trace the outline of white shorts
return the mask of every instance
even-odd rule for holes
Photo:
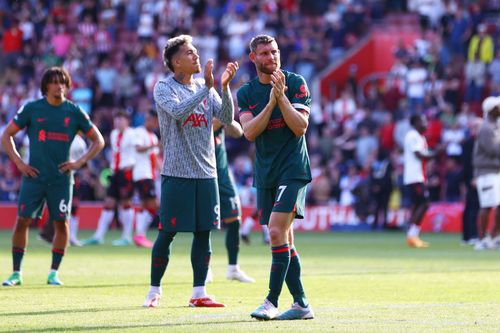
[[[480,206],[482,208],[490,208],[500,206],[500,172],[494,173],[482,175],[477,177],[476,181],[479,198]]]

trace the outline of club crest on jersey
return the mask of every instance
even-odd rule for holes
[[[68,127],[69,125],[70,119],[69,117],[65,117],[64,120],[64,127]]]
[[[46,131],[42,129],[38,133],[38,141],[43,142],[47,141],[46,140]]]
[[[184,122],[182,126],[183,127],[187,125],[187,124],[191,124],[191,127],[201,127],[203,123],[205,127],[208,127],[208,124],[205,115],[203,114],[191,113],[188,117]]]

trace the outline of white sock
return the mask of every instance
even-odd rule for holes
[[[130,241],[132,240],[133,228],[134,211],[132,208],[122,209],[124,208],[119,208],[119,219],[122,225],[122,239],[125,239]]]
[[[50,273],[57,273],[57,270],[53,269],[52,270],[51,268]]]
[[[239,231],[240,235],[249,235],[255,223],[254,219],[250,217],[247,217],[243,222],[241,226]]]
[[[239,269],[239,265],[228,265],[228,271],[232,272],[240,270]]]
[[[412,224],[409,228],[407,232],[407,238],[418,237],[420,232],[420,226],[418,226],[414,224]]]
[[[70,240],[74,241],[78,239],[77,237],[79,221],[79,217],[71,215],[70,217],[69,224]]]
[[[262,226],[262,231],[264,238],[265,241],[268,242],[269,242],[270,238],[269,235],[269,230],[267,225],[262,225],[261,228]]]
[[[198,287],[193,287],[192,298],[200,298],[205,297],[207,296],[206,291],[206,287],[204,286],[196,286]]]
[[[161,295],[162,294],[162,290],[161,286],[150,286],[150,288],[149,293],[151,294],[152,293],[156,293]]]
[[[106,233],[107,233],[109,226],[111,223],[114,217],[114,210],[103,209],[103,211],[102,211],[99,219],[97,228],[93,238],[99,240],[103,240]]]
[[[153,219],[153,217],[149,211],[145,210],[143,210],[143,211],[136,214],[136,235],[138,235],[145,236],[149,227],[149,226]]]

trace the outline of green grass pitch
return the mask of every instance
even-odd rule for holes
[[[262,244],[260,234],[252,234],[252,246],[241,245],[240,264],[247,273],[258,280],[254,285],[225,281],[226,256],[222,231],[215,233],[212,238],[214,283],[207,285],[208,292],[226,304],[226,308],[206,309],[186,307],[191,293],[192,274],[189,257],[192,235],[180,234],[176,237],[169,266],[163,281],[163,297],[159,308],[151,309],[140,307],[148,290],[150,250],[132,247],[116,248],[108,244],[120,235],[115,231],[107,235],[108,245],[82,248],[69,248],[60,270],[60,277],[66,284],[61,287],[45,285],[50,263],[50,247],[35,239],[35,231],[31,230],[30,245],[23,264],[24,286],[0,288],[0,332],[207,332],[487,332],[500,332],[500,251],[475,252],[471,247],[459,245],[459,235],[445,234],[429,234],[422,237],[431,242],[431,248],[419,250],[406,248],[403,232],[298,234],[296,244],[302,259],[303,283],[316,315],[315,320],[280,322],[258,322],[248,316],[266,297],[270,260],[270,249]],[[0,231],[0,278],[5,279],[11,272],[10,231]],[[292,301],[285,285],[279,305],[281,310],[287,309]],[[81,237],[90,236],[89,232],[82,232]]]

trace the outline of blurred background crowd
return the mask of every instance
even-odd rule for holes
[[[216,62],[215,77],[219,77],[228,60],[238,60],[240,68],[232,86],[233,93],[242,84],[254,76],[254,66],[248,59],[248,41],[259,32],[276,36],[281,52],[282,68],[300,73],[311,85],[325,68],[339,61],[373,29],[395,14],[415,21],[420,36],[413,45],[400,44],[394,50],[394,65],[382,82],[374,80],[360,90],[356,64],[351,66],[345,87],[334,99],[313,95],[313,108],[307,135],[314,180],[309,188],[308,202],[313,205],[332,204],[353,205],[360,219],[372,218],[374,210],[381,206],[403,207],[409,203],[402,187],[402,145],[404,136],[409,129],[409,116],[416,113],[426,114],[430,123],[426,136],[431,149],[443,149],[440,158],[430,163],[428,174],[432,201],[462,201],[471,180],[471,143],[481,117],[480,105],[485,96],[500,94],[500,1],[418,0],[226,0],[34,0],[18,1],[0,0],[0,131],[24,103],[40,97],[39,84],[41,73],[49,66],[62,65],[70,72],[74,86],[69,97],[87,111],[108,141],[115,111],[124,110],[130,114],[132,126],[142,126],[146,112],[154,108],[152,90],[157,80],[167,75],[162,62],[162,50],[168,38],[183,33],[192,34],[203,63],[211,57]],[[227,141],[228,152],[243,205],[255,205],[255,196],[251,187],[253,146],[244,139]],[[109,163],[110,146],[78,174],[79,194],[82,200],[99,201],[104,196],[103,183]],[[20,174],[2,151],[0,157],[0,201],[16,201],[20,183]],[[23,134],[16,139],[22,148]]]

